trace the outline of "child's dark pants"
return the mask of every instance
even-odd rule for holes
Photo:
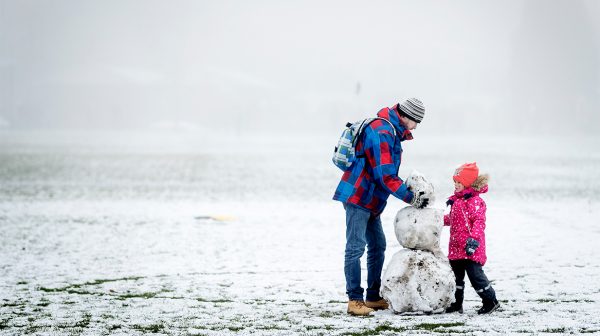
[[[462,306],[464,295],[464,277],[466,271],[471,284],[484,303],[488,303],[496,300],[495,292],[484,272],[481,264],[467,259],[461,260],[450,260],[450,264],[455,275],[456,279],[456,290],[455,297],[457,306]]]

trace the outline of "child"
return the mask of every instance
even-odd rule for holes
[[[482,268],[486,261],[485,238],[486,204],[479,195],[488,192],[488,174],[479,175],[479,170],[475,162],[461,165],[455,172],[453,178],[455,185],[455,194],[450,196],[446,204],[451,206],[450,213],[444,216],[444,225],[450,226],[449,252],[448,256],[453,271],[456,277],[456,290],[455,295],[456,301],[445,311],[463,313],[462,305],[464,296],[464,277],[466,272],[473,287],[482,299],[483,306],[478,310],[478,314],[484,314],[491,313],[499,307],[494,290],[488,280]]]

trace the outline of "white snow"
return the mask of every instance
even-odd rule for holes
[[[486,317],[475,314],[481,300],[467,283],[465,295],[465,314],[399,315],[389,310],[377,312],[371,319],[347,316],[343,264],[345,229],[343,205],[330,199],[342,173],[329,162],[337,133],[326,139],[303,136],[261,139],[228,137],[195,139],[187,134],[168,143],[157,139],[134,138],[134,147],[112,145],[119,139],[131,139],[131,134],[91,139],[83,133],[38,138],[38,134],[0,132],[0,335],[122,334],[141,335],[149,332],[174,335],[339,335],[351,333],[430,334],[464,335],[569,333],[600,332],[600,291],[596,280],[600,278],[598,243],[600,239],[600,137],[582,138],[553,135],[541,138],[432,136],[418,133],[416,139],[405,143],[400,176],[407,176],[412,169],[419,169],[436,186],[437,208],[446,208],[442,201],[453,192],[452,175],[456,163],[477,161],[482,171],[491,174],[490,191],[482,196],[488,205],[486,239],[488,262],[484,268],[502,304],[502,309]],[[395,238],[394,217],[406,204],[391,197],[381,219],[388,241],[384,270],[401,247]],[[195,216],[233,216],[230,221],[196,220]],[[447,253],[448,230],[442,230],[441,249]]]

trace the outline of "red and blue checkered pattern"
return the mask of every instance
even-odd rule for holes
[[[364,154],[364,158],[356,160],[344,173],[332,199],[347,203],[351,203],[366,209],[377,215],[383,211],[387,203],[387,199],[390,194],[408,203],[412,200],[413,196],[412,192],[408,190],[406,184],[397,175],[401,162],[402,150],[401,141],[413,139],[412,134],[400,123],[398,111],[398,104],[391,108],[383,108],[377,113],[378,117],[389,120],[396,129],[397,136],[395,138],[390,124],[381,120],[375,120],[365,129],[356,146],[357,156]]]

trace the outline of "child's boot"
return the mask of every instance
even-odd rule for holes
[[[494,311],[499,308],[500,305],[499,302],[495,299],[491,301],[485,300],[483,302],[483,306],[478,310],[478,314],[488,314]]]
[[[462,314],[463,312],[463,306],[462,308],[464,297],[464,287],[462,286],[458,286],[456,287],[455,296],[455,302],[450,305],[451,306],[447,308],[445,312],[448,313],[458,312]]]
[[[478,292],[478,293],[482,299],[483,306],[478,310],[478,314],[488,314],[498,309],[500,305],[496,298],[494,289],[489,285],[483,290]]]

